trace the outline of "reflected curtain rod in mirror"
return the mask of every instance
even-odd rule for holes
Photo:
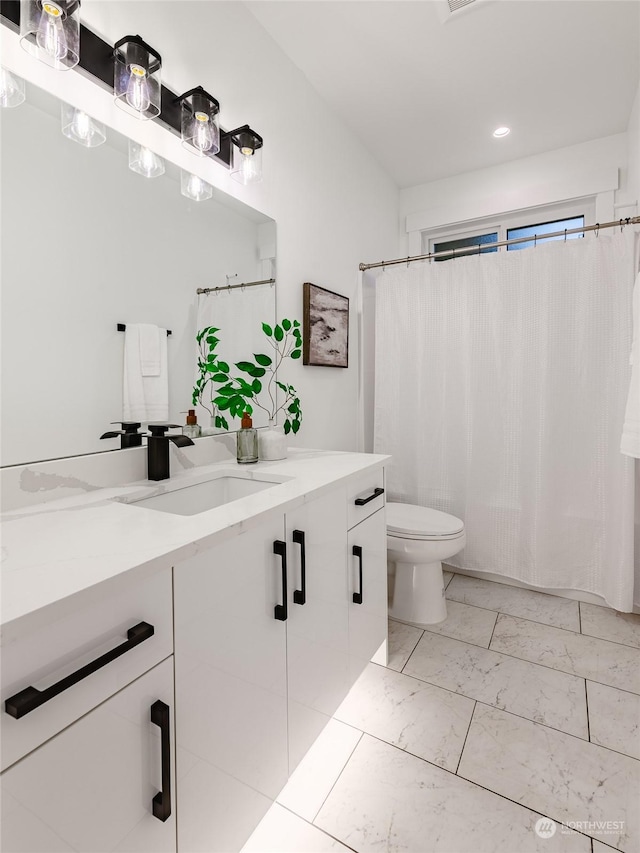
[[[220,130],[219,151],[206,154],[230,170],[233,177],[244,184],[261,178],[261,165],[258,161],[249,168],[246,161],[253,161],[263,145],[263,138],[246,124],[230,131]],[[80,22],[78,60],[71,70],[81,70],[94,79],[97,84],[115,91],[114,74],[118,51]],[[201,86],[182,95],[174,92],[164,85],[159,84],[159,113],[150,120],[156,121],[171,132],[183,136],[183,114],[188,96],[205,93]],[[21,32],[21,19],[23,15],[27,16],[28,5],[36,0],[0,0],[0,21],[14,32]],[[146,44],[137,36],[127,36],[116,43],[116,47],[123,42]],[[80,0],[74,0],[74,7],[80,7]],[[206,96],[217,105],[217,100]],[[150,118],[140,114],[139,118]],[[139,74],[145,72],[141,67]],[[145,46],[155,54],[154,50]]]

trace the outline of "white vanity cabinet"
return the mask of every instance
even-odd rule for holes
[[[6,853],[22,851],[49,853],[60,851],[125,851],[131,853],[169,853],[176,850],[175,806],[173,776],[173,659],[168,658],[9,768],[0,778],[2,804],[1,827],[1,849]]]
[[[287,645],[289,758],[289,773],[293,770],[311,746],[351,687],[348,648],[349,610],[346,568],[347,540],[347,518],[346,491],[343,486],[286,514],[289,591],[288,619],[286,623]]]
[[[323,729],[370,658],[386,639],[386,536],[383,511],[377,511],[348,533],[350,493],[358,484],[337,486],[174,567],[174,601],[178,818],[178,849],[190,853],[239,850],[285,784],[288,777]],[[349,554],[349,536],[363,547],[362,582]],[[354,591],[363,590],[362,604],[354,604]]]
[[[284,543],[284,520],[281,513],[269,521],[256,525],[174,567],[174,596],[178,821],[178,848],[189,853],[239,850],[286,782],[288,774],[286,637],[286,622],[275,618],[275,606],[283,606],[283,558],[274,552],[274,543]]]

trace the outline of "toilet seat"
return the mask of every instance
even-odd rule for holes
[[[387,534],[402,539],[410,539],[427,541],[453,539],[459,538],[464,533],[464,524],[462,520],[447,513],[417,505],[388,502],[386,506]]]

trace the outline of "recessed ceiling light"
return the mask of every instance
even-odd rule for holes
[[[510,127],[502,126],[495,129],[492,135],[496,138],[501,138],[507,136],[511,131]]]

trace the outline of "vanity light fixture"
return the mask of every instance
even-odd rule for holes
[[[21,0],[20,11],[20,42],[22,47],[33,56],[58,70],[66,70],[78,65],[80,52],[80,0]]]
[[[85,147],[97,147],[106,141],[106,133],[104,125],[83,111],[63,102],[61,107],[62,119],[62,132],[64,136]]]
[[[220,149],[220,134],[218,122],[219,102],[201,87],[197,87],[181,95],[176,101],[181,104],[181,133],[183,145],[201,156],[211,156],[218,153]]]
[[[203,201],[211,198],[213,194],[213,187],[198,176],[181,169],[181,194],[186,197],[194,201]]]
[[[504,126],[500,126],[493,131],[493,136],[496,138],[501,138],[505,137],[510,134],[511,130],[509,127]]]
[[[161,72],[162,62],[160,54],[148,45],[138,36],[125,36],[115,44],[113,49],[114,63],[114,96],[116,104],[126,111],[140,119],[153,119],[161,113]]]
[[[147,178],[153,178],[161,176],[165,171],[165,167],[164,160],[148,148],[129,139],[129,169]]]
[[[23,79],[8,71],[4,68],[0,68],[0,107],[5,108],[10,108],[18,106],[25,101],[25,83]]]
[[[245,185],[262,181],[262,154],[263,138],[246,125],[228,132],[223,135],[231,140],[232,158],[230,175],[236,181]]]

